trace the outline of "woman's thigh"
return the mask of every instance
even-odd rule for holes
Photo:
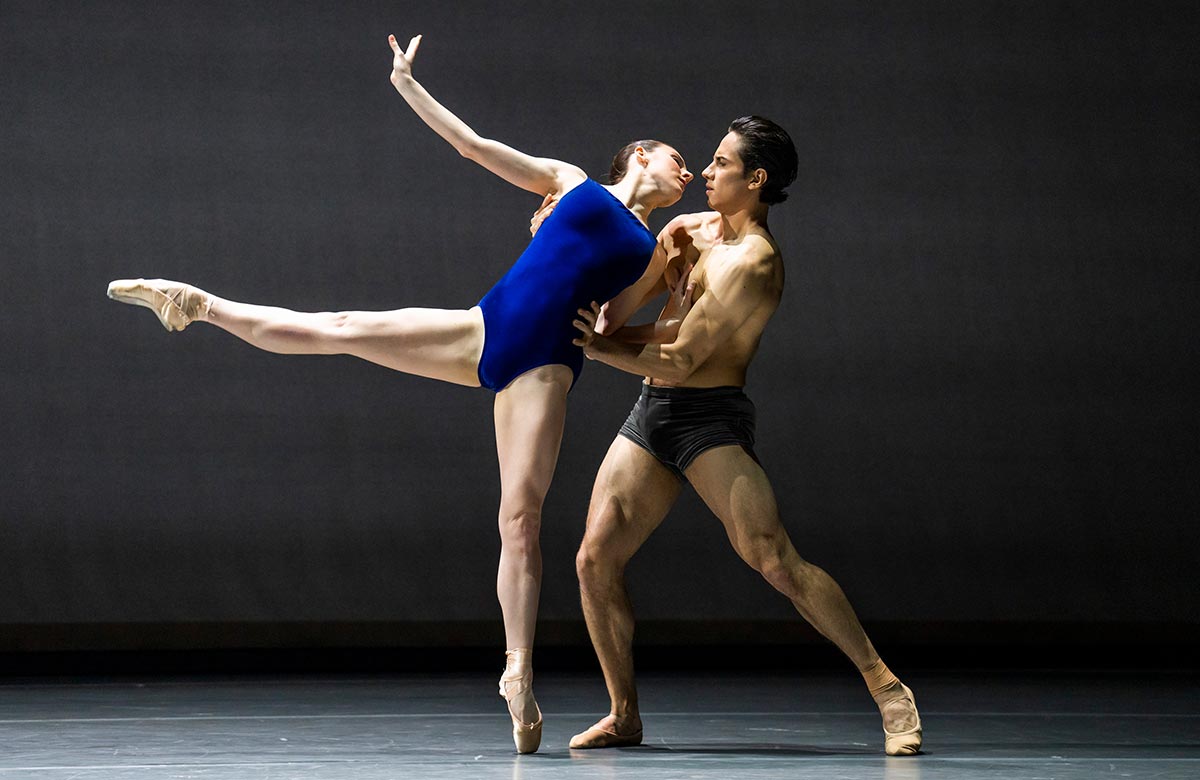
[[[469,310],[455,310],[412,308],[381,312],[359,311],[341,313],[331,332],[337,352],[352,355],[402,372],[468,386],[479,386],[478,365],[483,346],[484,329],[481,311],[476,307]]]
[[[523,374],[497,394],[494,408],[497,448],[501,475],[502,503],[514,509],[540,509],[553,477],[561,443],[567,404],[567,394],[573,378],[571,370],[564,365],[541,366]]]

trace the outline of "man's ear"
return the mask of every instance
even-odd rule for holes
[[[756,168],[749,178],[748,189],[761,189],[766,183],[768,176],[764,168]]]

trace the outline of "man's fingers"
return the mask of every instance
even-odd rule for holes
[[[394,35],[388,35],[388,41],[390,46],[394,52],[399,53],[399,46],[397,41]]]
[[[419,33],[410,40],[407,51],[405,53],[406,58],[411,62],[415,57],[421,41],[422,36]]]

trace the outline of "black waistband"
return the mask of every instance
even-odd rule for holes
[[[701,388],[689,387],[671,387],[643,384],[641,392],[642,397],[669,399],[714,399],[744,396],[743,387],[731,386],[705,387]]]

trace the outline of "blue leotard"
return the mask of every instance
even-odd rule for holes
[[[622,202],[590,178],[565,194],[511,269],[479,302],[484,317],[485,341],[477,372],[482,385],[498,393],[520,374],[543,365],[560,364],[568,366],[577,380],[583,361],[582,350],[571,343],[579,335],[572,324],[579,308],[587,308],[592,301],[605,302],[643,276],[657,243],[653,235]]]

